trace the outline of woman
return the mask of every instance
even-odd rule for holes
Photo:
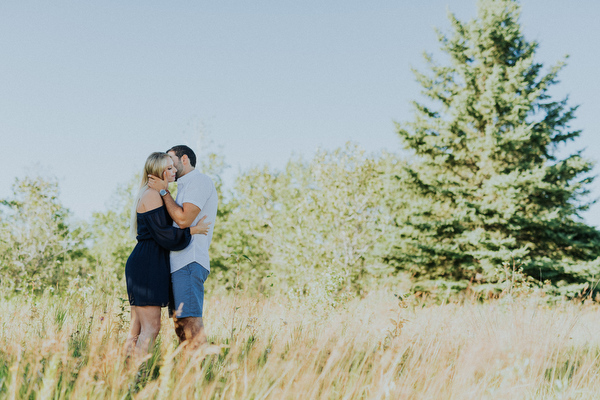
[[[168,305],[171,290],[169,256],[169,250],[183,250],[189,243],[193,234],[207,234],[210,223],[204,223],[204,218],[195,226],[184,229],[179,229],[172,226],[172,221],[167,212],[159,193],[148,187],[148,175],[161,176],[166,175],[169,182],[173,182],[177,171],[170,156],[166,153],[154,152],[147,158],[138,195],[132,209],[131,230],[132,236],[136,235],[137,243],[127,261],[125,271],[129,300],[131,307],[131,328],[125,347],[129,351],[135,346],[137,353],[146,353],[160,331],[161,315],[161,308]]]

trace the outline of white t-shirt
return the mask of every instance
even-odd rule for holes
[[[207,215],[205,222],[212,222],[207,235],[192,235],[192,239],[189,245],[184,249],[180,251],[170,251],[171,274],[176,271],[193,262],[197,262],[209,271],[210,271],[209,247],[212,239],[217,211],[218,201],[218,196],[214,183],[210,177],[196,170],[193,170],[176,180],[178,184],[177,189],[176,203],[181,206],[185,203],[190,203],[195,205],[200,208],[200,212],[192,224],[193,227],[204,215]],[[174,221],[173,226],[179,227]]]

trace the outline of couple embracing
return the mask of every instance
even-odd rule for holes
[[[127,262],[125,271],[129,301],[131,306],[131,327],[126,344],[127,351],[135,349],[137,353],[146,353],[158,334],[161,323],[161,307],[169,306],[169,314],[174,320],[175,331],[181,342],[188,341],[193,349],[207,341],[202,318],[204,295],[204,283],[209,274],[210,266],[208,250],[211,242],[218,205],[218,196],[212,179],[195,169],[196,155],[188,146],[179,145],[170,149],[165,153],[157,152],[150,155],[146,161],[139,191],[132,210],[131,233],[136,236],[137,243]],[[168,182],[178,181],[176,200],[172,197],[168,189]]]

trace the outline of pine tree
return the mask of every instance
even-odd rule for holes
[[[582,222],[578,213],[590,205],[582,202],[588,191],[592,164],[578,152],[563,158],[557,156],[559,146],[578,137],[580,132],[569,127],[577,107],[569,107],[566,100],[553,101],[547,90],[557,82],[557,75],[566,63],[562,62],[543,73],[543,65],[534,61],[538,43],[525,41],[519,22],[520,6],[515,0],[479,0],[477,19],[464,24],[450,13],[452,32],[449,36],[438,32],[441,48],[449,57],[449,65],[440,65],[425,55],[431,73],[425,74],[414,71],[427,99],[426,103],[415,103],[415,118],[412,123],[398,124],[398,133],[404,145],[414,156],[406,169],[399,173],[402,178],[403,202],[410,198],[410,217],[397,220],[399,233],[387,257],[388,261],[410,271],[419,278],[472,279],[477,275],[487,277],[504,262],[522,258],[524,272],[537,279],[572,283],[589,281],[598,270],[597,263],[590,262],[600,256],[600,233]]]

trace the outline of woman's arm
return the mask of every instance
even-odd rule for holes
[[[168,250],[175,251],[181,250],[188,246],[191,240],[193,234],[202,234],[206,235],[212,222],[205,222],[206,215],[193,227],[183,229],[172,226],[167,220],[165,212],[153,212],[155,213],[143,214],[145,221],[154,240],[162,247]]]
[[[162,197],[154,190],[149,188],[142,197],[138,206],[137,211],[141,213],[144,219],[152,237],[160,246],[168,250],[176,251],[181,250],[188,246],[191,240],[191,235],[190,228],[181,229],[173,226],[168,220],[164,212],[149,212],[163,206]],[[202,230],[202,225],[195,229]]]
[[[191,240],[192,236],[189,228],[181,229],[173,226],[169,224],[164,212],[160,212],[147,213],[142,215],[153,239],[162,247],[168,250],[175,251],[181,250],[188,246]]]

